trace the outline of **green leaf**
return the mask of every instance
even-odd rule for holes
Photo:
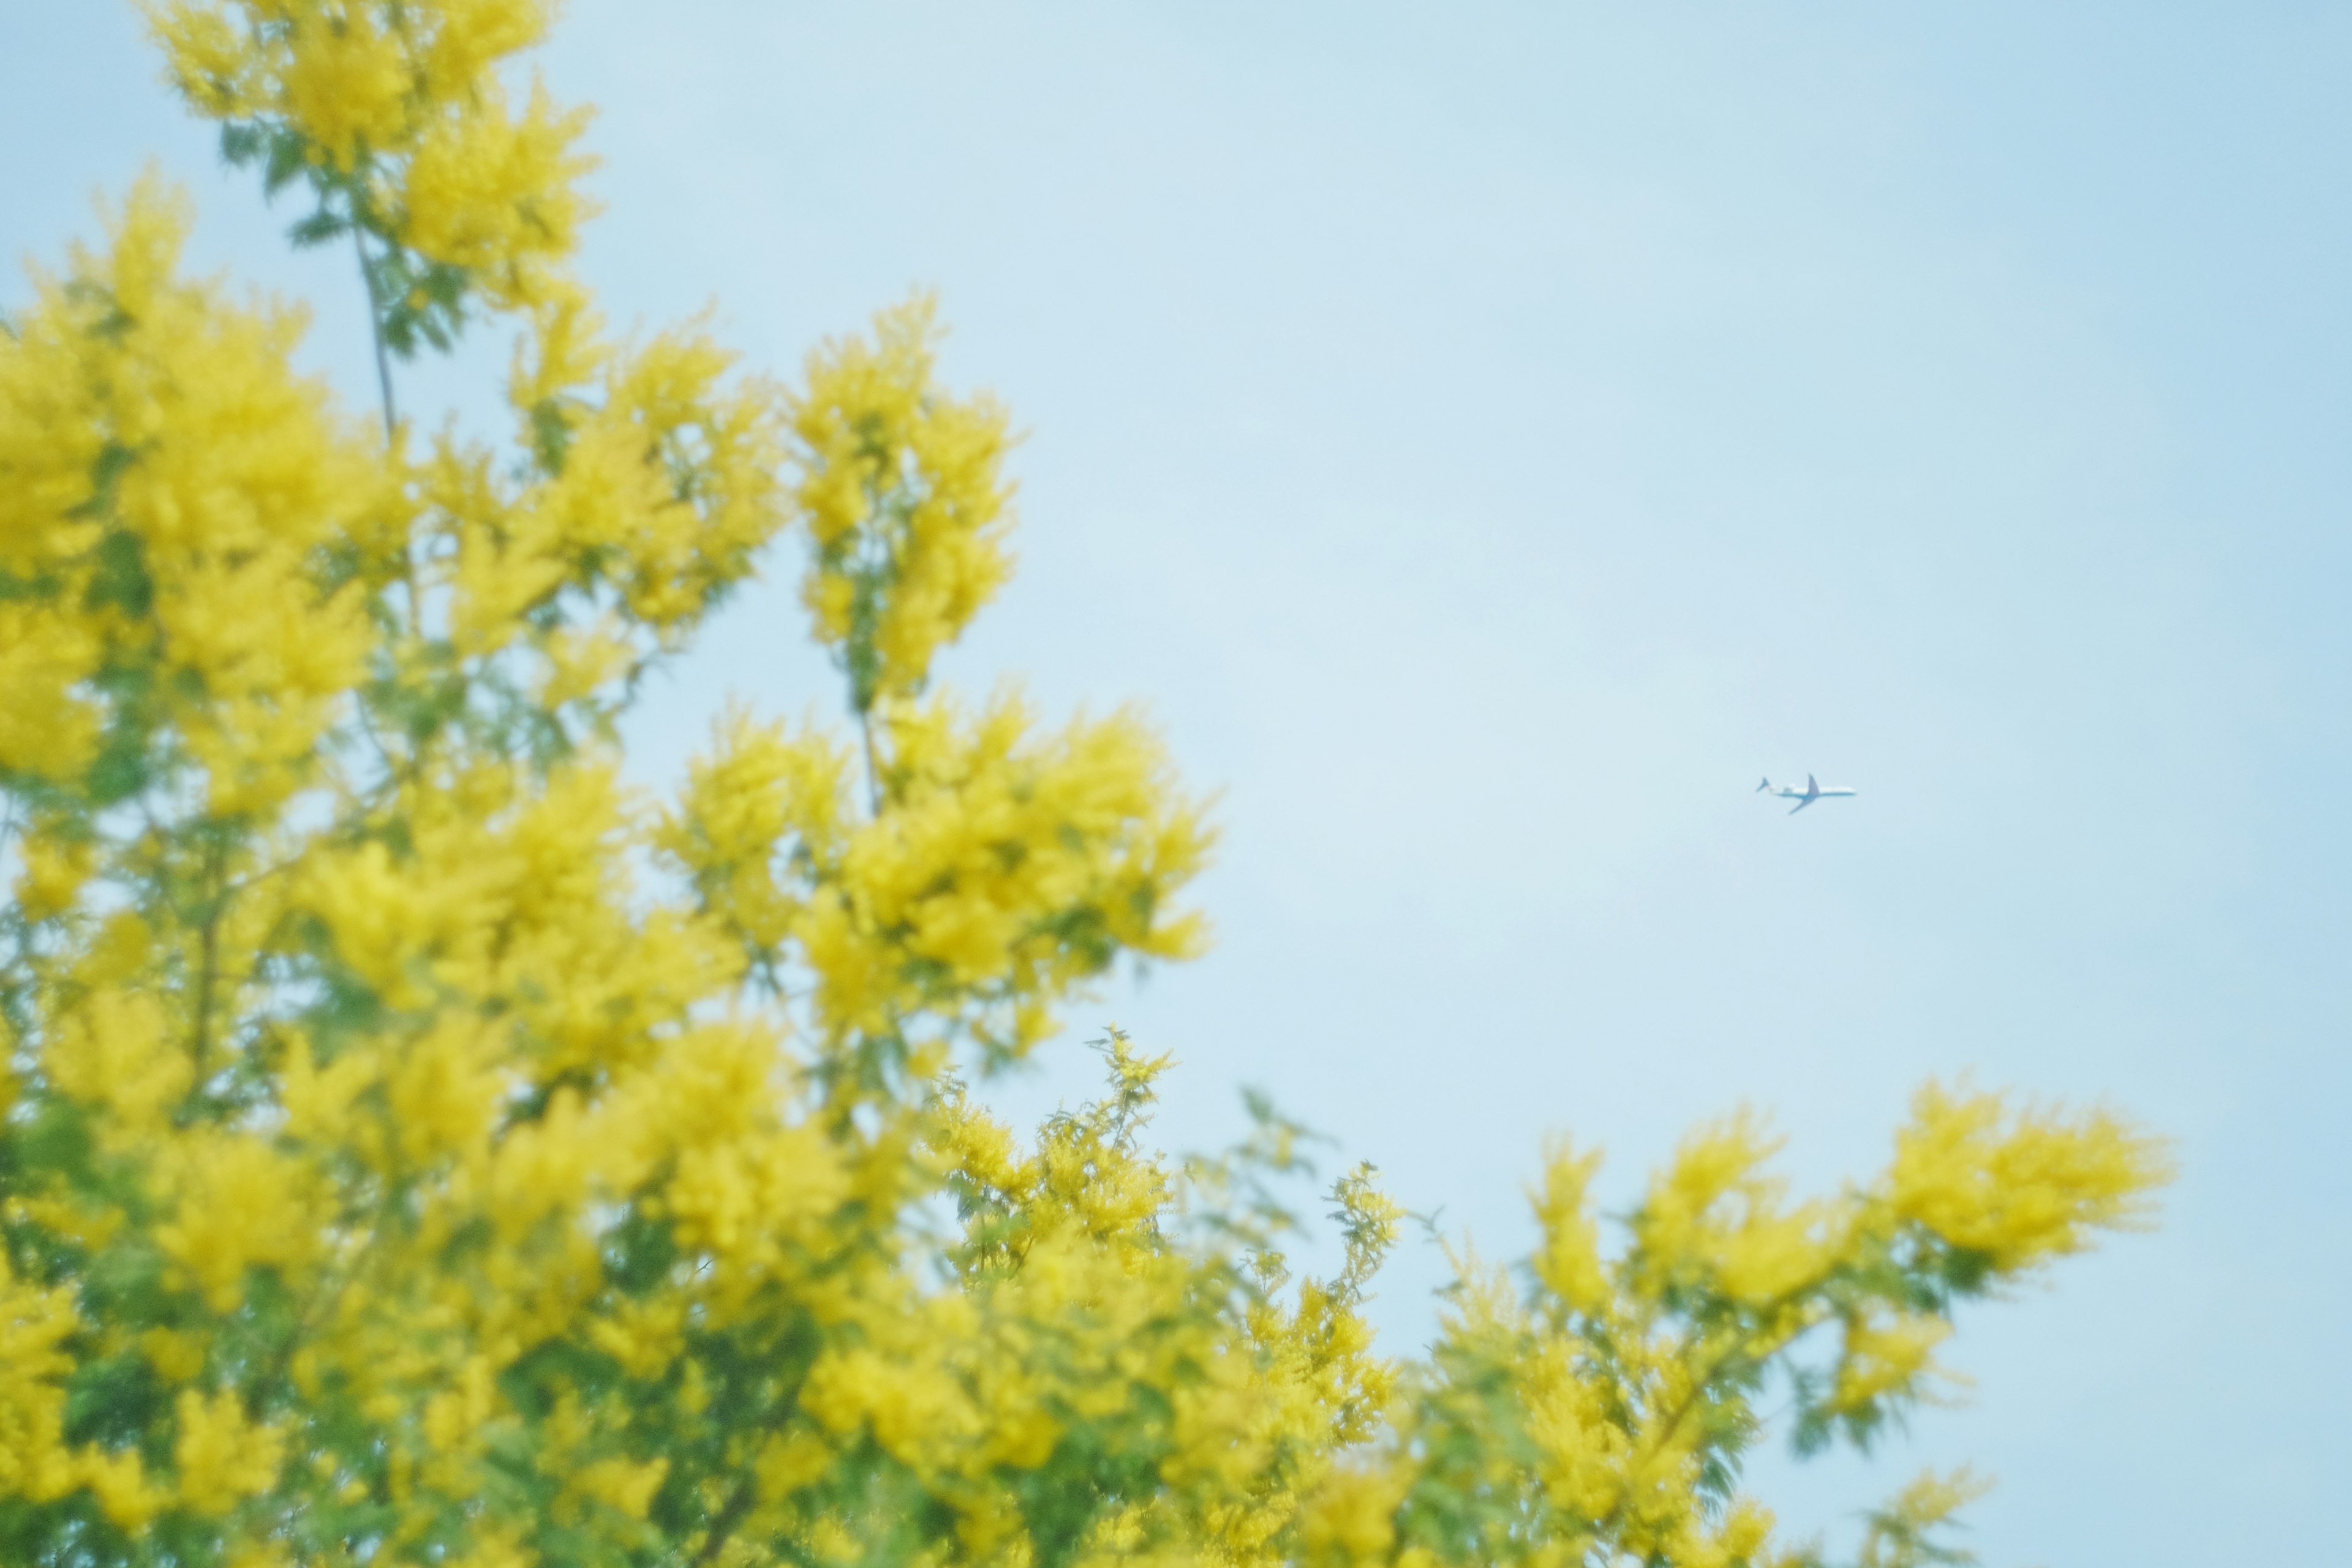
[[[116,609],[131,617],[143,618],[152,612],[155,586],[145,563],[143,542],[126,529],[114,529],[104,534],[93,554],[93,571],[83,601],[89,610]],[[102,457],[99,466],[103,474],[89,504],[101,513],[110,508],[114,477],[121,468],[106,472],[106,459]]]
[[[77,1445],[94,1442],[111,1448],[135,1442],[162,1414],[166,1403],[163,1387],[142,1354],[131,1349],[110,1357],[83,1362],[68,1380],[64,1427],[66,1441]]]
[[[229,122],[223,125],[220,134],[220,149],[223,159],[232,166],[244,167],[263,154],[266,143],[265,134],[259,127],[248,122]]]
[[[340,215],[323,207],[290,226],[288,237],[298,248],[310,248],[328,243],[349,231],[350,224]]]
[[[307,153],[308,142],[299,132],[281,128],[269,132],[264,174],[265,197],[274,197],[278,192],[310,167]]]

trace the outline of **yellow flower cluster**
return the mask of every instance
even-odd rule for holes
[[[377,528],[389,502],[382,463],[329,408],[323,387],[289,374],[285,362],[302,321],[288,310],[230,309],[218,286],[187,283],[174,273],[189,220],[184,206],[145,183],[111,222],[113,244],[104,256],[78,251],[67,278],[39,279],[37,303],[0,342],[0,565],[13,589],[0,614],[0,676],[12,696],[0,728],[0,766],[68,783],[92,765],[110,733],[121,755],[141,733],[167,726],[205,777],[213,813],[225,816],[271,807],[299,787],[361,673],[370,641],[362,595],[341,584],[331,551]]]
[[[1181,1177],[1139,1142],[1168,1058],[1140,1056],[1116,1032],[1106,1044],[1111,1084],[1104,1100],[1049,1122],[1026,1152],[1005,1128],[956,1092],[940,1102],[925,1140],[947,1169],[967,1221],[957,1261],[975,1329],[936,1352],[974,1396],[942,1448],[941,1460],[980,1474],[1004,1465],[1049,1469],[1090,1428],[1160,1454],[1160,1494],[1098,1517],[1078,1561],[1279,1562],[1302,1495],[1323,1480],[1339,1448],[1370,1436],[1393,1389],[1394,1367],[1372,1354],[1360,1309],[1368,1279],[1393,1239],[1398,1213],[1360,1171],[1333,1189],[1349,1243],[1349,1265],[1334,1279],[1304,1281],[1287,1301],[1269,1292],[1264,1268],[1279,1261],[1262,1252],[1255,1281],[1203,1268],[1181,1247],[1183,1194],[1215,1187]],[[1019,1520],[1002,1516],[968,1524],[963,1541],[977,1561],[1021,1561]],[[1202,1288],[1239,1292],[1249,1304],[1237,1320],[1203,1311]]]
[[[564,590],[605,611],[602,647],[625,648],[622,620],[670,642],[751,570],[753,555],[787,521],[775,468],[779,455],[772,400],[762,383],[730,384],[731,357],[698,333],[674,331],[624,355],[575,346],[570,374],[600,383],[593,398],[573,383],[561,412],[550,407],[564,443],[555,469],[518,489],[499,481],[492,452],[438,442],[426,483],[432,531],[446,540],[453,638],[466,654],[493,652],[519,637],[536,635],[555,660],[556,679],[592,689],[604,681],[580,675],[583,657],[593,668],[599,643],[557,645],[540,626],[541,611]],[[605,665],[606,676],[625,671],[625,658]]]
[[[1932,1082],[1918,1093],[1911,1122],[1899,1136],[1889,1198],[1896,1213],[1938,1234],[1953,1247],[1984,1254],[1992,1267],[2007,1272],[2080,1251],[2096,1231],[2132,1225],[2146,1219],[2152,1173],[2164,1169],[2160,1152],[2117,1118],[2098,1112],[2080,1130],[2049,1114],[2030,1112],[2008,1127],[1998,1096],[1956,1097]]]
[[[246,133],[228,142],[232,152],[267,157],[274,182],[306,174],[320,190],[324,213],[429,262],[460,272],[500,307],[530,307],[558,288],[591,205],[576,187],[593,163],[575,150],[589,116],[560,108],[535,84],[519,110],[499,72],[512,58],[541,42],[552,19],[552,0],[142,0],[152,32],[164,51],[172,79],[192,107]]]
[[[572,253],[579,227],[593,210],[574,184],[594,165],[571,148],[587,125],[584,112],[561,110],[542,89],[535,85],[521,112],[510,113],[502,93],[487,85],[466,111],[436,115],[417,140],[399,190],[399,240],[429,258],[478,273],[503,302],[524,305],[541,297],[548,286],[543,269]]]
[[[933,665],[1009,573],[1005,414],[939,386],[928,302],[820,349],[795,394],[743,375],[698,326],[614,345],[564,263],[579,217],[578,119],[537,92],[516,112],[499,74],[546,30],[551,5],[522,0],[174,0],[150,8],[178,83],[274,181],[310,179],[329,230],[358,233],[383,342],[438,342],[466,298],[517,311],[510,443],[415,442],[390,415],[378,442],[290,367],[299,316],[179,275],[184,210],[147,185],[0,332],[0,845],[12,889],[0,930],[0,1554],[11,1562],[530,1568],[561,1563],[956,1568],[1781,1563],[1766,1510],[1730,1490],[1767,1376],[1790,1377],[1800,1444],[1864,1436],[1931,1390],[1950,1307],[2139,1219],[2165,1155],[2128,1126],[1927,1089],[1884,1178],[1829,1200],[1792,1201],[1752,1117],[1703,1131],[1660,1173],[1613,1251],[1590,1209],[1596,1158],[1557,1146],[1539,1183],[1532,1294],[1467,1259],[1441,1342],[1416,1363],[1379,1357],[1362,1308],[1403,1215],[1361,1166],[1329,1188],[1346,1259],[1330,1278],[1292,1278],[1280,1184],[1299,1173],[1300,1130],[1266,1111],[1239,1150],[1180,1164],[1142,1137],[1167,1062],[1111,1034],[1105,1096],[1021,1139],[983,1108],[975,1081],[1033,1049],[1114,964],[1189,957],[1206,937],[1183,899],[1213,837],[1134,712],[1051,724],[1011,693],[973,707],[930,689]],[[817,647],[843,667],[853,735],[733,712],[671,799],[625,789],[616,722],[653,663],[680,647],[786,530],[801,537]],[[1862,1550],[1873,1568],[1928,1562],[1968,1480],[1927,1479],[1873,1519]]]
[[[970,1034],[995,1055],[1019,1057],[1054,1027],[1055,1007],[1124,951],[1144,957],[1187,958],[1205,939],[1200,917],[1172,908],[1172,894],[1201,868],[1212,841],[1198,807],[1176,797],[1159,743],[1132,714],[1076,723],[1041,742],[1026,704],[1004,695],[969,719],[946,699],[887,706],[877,742],[883,782],[879,814],[861,821],[847,798],[848,757],[824,735],[797,735],[738,716],[722,727],[716,752],[695,764],[682,803],[663,831],[662,845],[701,889],[708,910],[737,931],[756,965],[812,977],[814,1032],[832,1043],[891,1030],[921,1014]]]
[[[0,1502],[47,1503],[86,1489],[108,1521],[137,1533],[169,1508],[212,1515],[226,1512],[243,1499],[267,1492],[276,1484],[284,1450],[281,1434],[249,1423],[236,1400],[183,1391],[173,1409],[175,1489],[152,1484],[136,1447],[110,1449],[97,1444],[71,1445],[65,1440],[66,1377],[76,1370],[77,1358],[64,1347],[85,1329],[67,1289],[36,1289],[13,1277],[5,1258],[0,1258]]]
[[[254,1426],[233,1394],[224,1393],[209,1396],[184,1389],[177,1399],[173,1465],[178,1476],[179,1501],[200,1514],[228,1513],[243,1499],[266,1494],[276,1485],[286,1450],[283,1434],[272,1428]]]
[[[74,1456],[63,1439],[64,1379],[74,1370],[75,1359],[63,1346],[82,1329],[70,1288],[39,1286],[16,1278],[4,1255],[0,1256],[0,1500],[49,1500],[69,1491],[79,1479]]]
[[[1008,417],[993,399],[952,399],[935,389],[935,311],[930,300],[920,298],[878,315],[871,340],[856,337],[828,342],[809,357],[806,390],[793,401],[790,417],[801,481],[794,495],[815,550],[802,589],[820,641],[835,648],[852,679],[852,706],[862,715],[879,700],[920,692],[938,650],[952,641],[1009,577],[1012,563],[1003,545],[1011,491],[1000,472],[1010,440]]]
[[[1533,1200],[1544,1238],[1532,1264],[1538,1290],[1524,1300],[1506,1278],[1469,1264],[1430,1370],[1411,1384],[1379,1455],[1338,1471],[1309,1503],[1300,1539],[1322,1563],[1550,1563],[1627,1560],[1717,1567],[1806,1560],[1773,1549],[1769,1510],[1709,1479],[1733,1472],[1761,1426],[1751,1402],[1773,1373],[1795,1389],[1800,1447],[1843,1430],[1865,1438],[1892,1413],[1928,1396],[1954,1300],[1985,1291],[2130,1215],[2169,1172],[2164,1149],[2108,1116],[2015,1111],[1998,1096],[1955,1097],[1932,1085],[1922,1093],[1885,1177],[1832,1198],[1792,1205],[1768,1163],[1778,1144],[1746,1113],[1687,1139],[1628,1222],[1629,1246],[1605,1258],[1587,1198],[1598,1158],[1556,1145]],[[1929,1534],[1972,1493],[1966,1477],[1920,1481],[1874,1519],[1863,1561],[1885,1564],[1940,1560]],[[1826,1358],[1812,1349],[1817,1327],[1838,1331]],[[2018,1200],[2007,1208],[1988,1201],[1994,1189]]]

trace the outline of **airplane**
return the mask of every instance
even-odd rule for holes
[[[1790,785],[1774,786],[1767,777],[1758,786],[1759,792],[1769,792],[1781,798],[1797,800],[1797,804],[1791,810],[1790,815],[1802,810],[1821,798],[1851,797],[1858,795],[1858,791],[1850,787],[1822,787],[1812,775],[1809,774],[1806,787],[1801,790]]]

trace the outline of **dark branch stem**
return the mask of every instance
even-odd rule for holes
[[[200,954],[194,1005],[195,1016],[192,1041],[193,1074],[190,1100],[202,1094],[209,1065],[211,1025],[219,966],[219,928],[229,893],[223,884],[226,871],[226,846],[216,837],[207,857],[204,912],[200,928]]]
[[[386,305],[379,294],[375,274],[365,246],[365,231],[359,219],[357,197],[353,197],[351,226],[367,303],[387,447],[394,442],[397,420],[389,352],[383,324]],[[412,634],[421,630],[423,619],[416,566],[410,545],[402,543],[402,582],[406,591]]]
[[[394,437],[396,417],[388,350],[383,330],[383,302],[379,298],[374,273],[366,250],[363,231],[355,217],[351,226],[367,300],[375,362],[378,374],[383,422],[388,444]]]
[[[870,708],[859,712],[870,814],[876,818],[879,817],[881,803],[877,758],[873,731],[873,716]]]
[[[755,1500],[755,1479],[747,1475],[740,1479],[733,1492],[712,1520],[703,1545],[691,1561],[693,1568],[700,1568],[715,1561],[730,1539]]]

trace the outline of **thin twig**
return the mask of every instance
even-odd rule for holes
[[[383,328],[383,303],[379,297],[375,278],[364,243],[364,231],[354,216],[352,224],[355,249],[367,298],[375,363],[378,374],[383,422],[388,446],[394,437],[396,417],[388,352]]]
[[[878,819],[881,805],[878,769],[871,709],[859,711],[870,815]]]
[[[383,327],[387,304],[380,296],[374,269],[371,264],[364,241],[365,231],[360,220],[357,201],[354,197],[351,226],[366,299],[388,450],[396,439],[397,417],[388,346]],[[415,562],[410,542],[402,541],[402,580],[407,597],[411,635],[419,634],[424,624]]]
[[[695,1568],[712,1563],[725,1547],[756,1500],[755,1478],[747,1476],[740,1479],[734,1490],[710,1522],[702,1546],[691,1561]]]
[[[208,1068],[212,1016],[219,966],[219,927],[229,895],[225,886],[226,846],[216,835],[209,849],[205,875],[206,891],[200,933],[200,966],[194,1000],[195,1016],[192,1046],[193,1069],[190,1101],[202,1093]]]

